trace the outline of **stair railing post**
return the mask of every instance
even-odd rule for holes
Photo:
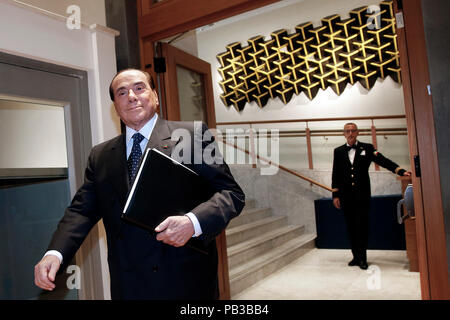
[[[308,126],[308,122],[306,122],[306,131],[305,129],[306,134],[307,150],[308,159],[309,165],[309,169],[313,170],[313,164],[312,151],[311,138],[311,134],[310,130]]]
[[[252,124],[250,124],[249,134],[250,144],[250,153],[252,168],[256,168],[257,167],[256,164],[257,162],[255,148],[255,143],[254,130],[252,126]]]
[[[375,149],[377,149],[377,141],[376,128],[374,124],[374,120],[372,118],[371,122],[372,121],[371,131],[372,137],[372,143]],[[375,169],[376,171],[380,171],[380,167],[375,162]]]

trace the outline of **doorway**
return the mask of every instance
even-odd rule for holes
[[[87,156],[92,145],[90,125],[87,74],[83,71],[45,63],[0,52],[0,110],[2,124],[0,174],[0,201],[1,255],[6,258],[0,269],[0,299],[76,299],[83,298],[85,290],[91,288],[93,284],[86,284],[80,291],[80,270],[75,267],[77,262],[74,258],[69,267],[58,275],[56,281],[57,289],[52,292],[44,292],[35,286],[33,276],[34,265],[42,258],[51,237],[70,200],[83,180],[83,174]]]
[[[164,116],[169,120],[180,121],[203,121],[211,128],[215,128],[216,126],[212,86],[211,67],[209,63],[171,45],[169,43],[159,42],[157,47],[160,57],[164,58],[166,71],[160,74],[164,89],[163,102],[162,104]]]
[[[420,0],[404,2],[404,10],[408,41],[408,48],[403,37],[399,34],[399,50],[401,54],[401,61],[406,62],[411,68],[420,69],[420,74],[412,72],[411,79],[404,80],[402,84],[411,86],[411,91],[404,94],[404,99],[409,109],[406,112],[409,137],[418,137],[417,142],[410,144],[411,166],[415,165],[413,157],[420,151],[420,159],[427,159],[428,176],[414,174],[415,201],[420,211],[416,219],[421,219],[418,234],[418,245],[420,249],[422,293],[422,299],[432,299],[442,297],[448,297],[448,263],[442,263],[445,259],[445,235],[442,224],[442,213],[440,190],[438,190],[439,173],[437,163],[431,99],[424,89],[429,82],[427,72],[425,45],[421,12]],[[249,8],[249,1],[242,0],[233,6],[226,4],[220,7],[210,8],[205,4],[194,17],[186,13],[193,8],[187,8],[182,17],[175,13],[171,15],[170,9],[177,5],[182,6],[181,1],[174,0],[167,4],[152,8],[143,1],[138,2],[141,16],[140,29],[143,47],[148,48],[151,42],[212,23],[258,7],[263,7],[269,3],[284,1],[262,1]],[[143,55],[143,66],[147,66],[150,57],[144,48]],[[402,1],[393,1],[397,4]],[[425,196],[422,191],[430,196]]]

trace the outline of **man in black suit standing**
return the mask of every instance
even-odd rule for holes
[[[401,176],[409,176],[412,174],[401,168],[395,163],[385,157],[375,149],[372,144],[359,142],[357,139],[359,132],[356,124],[352,123],[347,123],[344,127],[344,133],[347,143],[334,149],[333,168],[332,174],[333,202],[334,206],[338,209],[342,209],[345,217],[353,258],[348,264],[350,266],[358,266],[364,270],[368,268],[366,251],[368,244],[369,219],[371,192],[370,181],[368,170],[372,161],[381,166]]]
[[[190,122],[179,122],[167,121],[157,116],[158,98],[151,78],[147,73],[134,69],[120,71],[113,79],[110,86],[110,95],[119,116],[126,125],[126,132],[93,148],[88,159],[84,183],[77,192],[59,224],[45,255],[35,267],[35,284],[46,290],[53,290],[55,277],[58,270],[70,261],[91,229],[102,218],[107,238],[112,299],[214,299],[218,297],[217,278],[218,261],[215,237],[225,229],[230,220],[240,213],[245,203],[244,193],[234,179],[227,165],[222,161],[194,162],[195,152],[202,152],[214,141],[197,141],[199,136],[194,134],[195,125]],[[194,208],[183,216],[170,216],[155,228],[156,237],[145,230],[122,221],[121,215],[139,159],[147,148],[155,148],[170,156],[173,149],[181,150],[192,156],[186,165],[205,179],[217,191],[210,199]],[[189,133],[191,138],[175,141],[170,138],[178,129]],[[203,245],[203,253],[184,244],[196,237],[196,247]],[[195,150],[194,145],[202,145],[201,150]],[[213,159],[224,160],[219,155]],[[207,128],[203,124],[202,129],[203,133]],[[153,182],[162,185],[165,181]]]

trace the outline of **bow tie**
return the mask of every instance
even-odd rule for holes
[[[350,146],[346,146],[347,151],[350,151],[351,149],[355,149],[356,151],[357,147],[355,143],[354,145]]]

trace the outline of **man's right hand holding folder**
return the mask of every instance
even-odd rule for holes
[[[194,228],[193,224],[188,216],[171,216],[167,218],[154,229],[157,233],[156,239],[171,246],[179,247],[183,246],[191,239],[194,234]]]

